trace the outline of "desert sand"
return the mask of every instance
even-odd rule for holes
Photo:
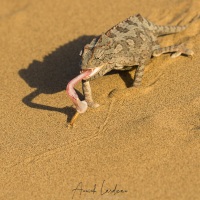
[[[173,44],[184,43],[196,53],[192,59],[183,55],[173,60],[168,53],[152,60],[146,67],[142,87],[136,89],[131,87],[135,71],[127,72],[112,73],[91,82],[94,98],[101,106],[96,109],[89,109],[79,117],[73,128],[68,128],[67,124],[75,113],[73,104],[66,94],[65,87],[70,80],[79,74],[80,50],[96,36],[107,30],[114,25],[132,15],[139,13],[151,21],[159,25],[183,25],[190,21],[200,10],[200,1],[196,0],[137,0],[133,1],[129,0],[118,1],[110,0],[83,0],[57,0],[53,1],[43,0],[24,0],[16,1],[0,0],[0,39],[1,49],[0,53],[1,77],[1,130],[0,200],[45,200],[49,199],[60,200],[77,199],[94,200],[143,200],[158,199],[195,200],[200,199],[200,31],[200,21],[193,23],[188,29],[183,32],[159,38],[160,44],[165,47]],[[80,83],[76,87],[79,97],[83,98]]]

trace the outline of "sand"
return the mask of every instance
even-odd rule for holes
[[[58,200],[79,199],[136,200],[164,199],[189,200],[200,199],[200,70],[200,22],[195,22],[185,32],[160,38],[161,45],[165,46],[183,42],[195,52],[193,59],[183,56],[172,59],[168,53],[152,60],[146,67],[142,87],[137,89],[131,87],[134,72],[113,73],[95,80],[91,82],[94,99],[102,105],[96,109],[90,109],[79,117],[73,128],[67,128],[67,124],[75,112],[71,100],[66,96],[65,89],[67,83],[79,73],[79,53],[83,46],[93,38],[127,17],[139,13],[150,20],[160,25],[171,24],[169,25],[185,24],[200,11],[200,1],[184,0],[159,1],[147,0],[133,1],[129,0],[117,1],[98,0],[94,1],[86,0],[58,0],[54,1],[42,0],[24,0],[16,1],[0,0],[0,42],[1,46],[0,57],[1,72],[0,76],[1,84],[1,130],[0,200],[44,200],[51,199]],[[82,99],[81,84],[77,84],[76,89]]]

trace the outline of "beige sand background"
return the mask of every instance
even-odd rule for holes
[[[78,119],[74,129],[69,129],[65,126],[74,114],[72,103],[65,93],[65,87],[69,80],[78,74],[79,53],[83,46],[93,38],[122,20],[134,14],[139,13],[156,23],[161,25],[168,24],[173,25],[186,23],[200,11],[200,1],[190,0],[133,0],[125,0],[121,1],[111,0],[72,0],[33,0],[0,0],[0,40],[1,48],[0,53],[1,79],[1,127],[0,150],[1,154],[0,193],[0,200],[23,200],[34,199],[41,200],[45,199],[64,200],[72,199],[73,191],[81,181],[83,189],[93,189],[96,183],[96,193],[75,192],[74,199],[92,199],[123,200],[136,199],[140,200],[161,199],[191,200],[200,199],[200,71],[200,22],[196,22],[187,30],[181,33],[160,38],[160,43],[164,46],[182,42],[195,51],[194,59],[182,56],[172,60],[168,54],[153,59],[146,68],[142,87],[138,89],[128,88],[131,84],[134,71],[127,73],[116,73],[105,76],[96,80],[91,83],[95,100],[102,105],[97,110],[90,109]],[[126,193],[115,194],[111,193],[101,194],[101,188],[104,180],[103,193],[108,189],[114,189],[117,183],[117,189],[127,191]],[[107,96],[114,89],[119,89],[111,98]],[[76,87],[81,96],[81,84]]]

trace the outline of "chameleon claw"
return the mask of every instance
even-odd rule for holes
[[[98,103],[92,102],[87,102],[88,106],[88,107],[95,108],[99,107],[100,105]]]
[[[193,53],[192,55],[188,55],[188,56],[192,61],[193,57]]]

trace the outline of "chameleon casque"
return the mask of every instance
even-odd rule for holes
[[[87,106],[92,107],[97,107],[100,105],[93,101],[90,85],[89,81],[97,78],[112,70],[130,70],[134,67],[137,66],[134,79],[133,86],[136,87],[140,85],[144,72],[145,65],[148,63],[152,56],[157,57],[164,53],[172,52],[172,57],[175,58],[182,54],[190,56],[194,54],[192,50],[188,49],[182,44],[165,47],[161,47],[158,42],[158,37],[164,35],[175,33],[185,30],[192,22],[199,18],[199,16],[194,17],[186,26],[166,26],[156,25],[143,17],[139,14],[132,16],[119,23],[98,37],[93,39],[89,44],[85,45],[84,49],[80,52],[80,56],[82,56],[81,65],[81,74],[68,83],[67,89],[67,93],[74,103],[78,112],[82,113],[87,110]],[[75,84],[82,80],[82,85],[85,101],[80,101],[74,89],[73,88]]]

